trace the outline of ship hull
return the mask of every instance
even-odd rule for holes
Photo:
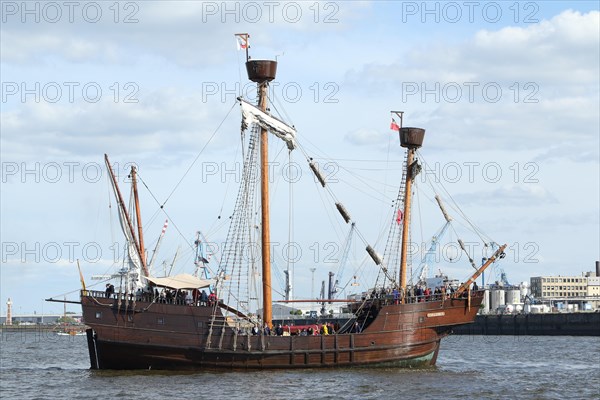
[[[192,370],[223,368],[247,369],[314,368],[368,366],[428,367],[435,365],[442,338],[449,334],[454,326],[472,322],[483,297],[475,293],[471,298],[447,299],[411,304],[378,304],[376,317],[371,320],[363,332],[307,336],[284,336],[250,335],[237,330],[217,307],[213,317],[213,307],[203,307],[137,302],[132,310],[131,302],[127,308],[113,299],[101,299],[87,293],[81,297],[85,322],[89,326],[88,341],[92,369],[147,369]]]

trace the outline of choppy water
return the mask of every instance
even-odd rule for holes
[[[3,332],[0,336],[0,399],[94,399],[99,398],[174,399],[321,399],[480,399],[600,399],[600,337],[571,337],[453,336],[444,340],[436,368],[424,370],[378,368],[243,372],[235,371],[182,373],[153,371],[90,371],[85,336],[70,337],[38,332],[22,333]]]

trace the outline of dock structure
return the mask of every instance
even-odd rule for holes
[[[453,328],[453,333],[460,335],[510,335],[521,336],[525,335],[540,336],[600,336],[600,313],[596,312],[580,312],[576,313],[557,313],[535,314],[501,315],[477,315],[474,323]]]

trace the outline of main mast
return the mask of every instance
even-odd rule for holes
[[[268,130],[261,126],[260,138],[261,180],[261,214],[262,236],[261,240],[262,270],[263,314],[263,320],[270,328],[272,324],[272,304],[270,252],[270,232],[269,209],[269,184],[268,161]],[[258,107],[262,112],[267,112],[268,92],[268,83],[274,79],[276,74],[277,62],[268,60],[247,60],[246,65],[247,72],[250,80],[257,83],[258,95]]]
[[[401,146],[407,148],[406,171],[404,201],[404,206],[401,248],[400,275],[400,285],[402,293],[406,294],[407,268],[407,257],[409,234],[409,228],[411,207],[412,183],[419,171],[419,167],[418,163],[414,161],[414,156],[417,148],[421,147],[424,139],[425,130],[420,128],[415,128],[409,127],[405,128],[401,127],[399,131]]]

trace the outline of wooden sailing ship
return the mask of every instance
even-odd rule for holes
[[[136,214],[134,219],[128,214],[107,156],[105,160],[118,203],[123,230],[129,244],[130,263],[136,267],[127,272],[126,283],[115,293],[82,289],[80,298],[85,324],[91,328],[86,331],[92,369],[179,369],[228,368],[257,369],[284,368],[303,368],[370,365],[399,366],[435,366],[441,340],[456,326],[472,322],[483,299],[483,291],[472,291],[471,285],[486,268],[504,255],[505,246],[500,247],[455,292],[416,298],[407,281],[407,250],[411,203],[412,183],[419,169],[414,152],[422,146],[425,130],[418,128],[399,127],[400,144],[407,152],[405,170],[396,210],[403,215],[402,224],[398,223],[400,235],[400,259],[399,274],[392,277],[385,261],[368,245],[366,251],[380,269],[387,292],[366,293],[357,299],[345,301],[352,316],[329,326],[328,334],[305,334],[304,330],[287,327],[288,334],[273,334],[270,240],[268,158],[268,136],[270,131],[285,142],[290,151],[296,147],[295,130],[267,112],[267,88],[276,75],[277,62],[269,60],[251,60],[247,58],[246,65],[249,79],[258,85],[258,107],[239,98],[243,116],[242,131],[252,125],[244,167],[244,173],[228,236],[229,250],[223,250],[218,271],[212,279],[184,276],[157,278],[149,275],[145,254],[136,185],[136,170],[132,169]],[[231,284],[232,276],[240,275],[235,243],[256,240],[261,242],[260,271],[262,308],[260,314],[255,313]],[[260,239],[253,237],[246,224],[252,213],[244,210],[252,201],[249,164],[258,160],[261,164],[260,175]],[[158,290],[188,292],[188,298],[164,298]],[[342,203],[335,203],[336,207],[346,223],[351,223],[351,218]],[[317,167],[309,160],[311,169],[322,186],[326,184]],[[217,293],[209,300],[197,294],[203,289]]]

